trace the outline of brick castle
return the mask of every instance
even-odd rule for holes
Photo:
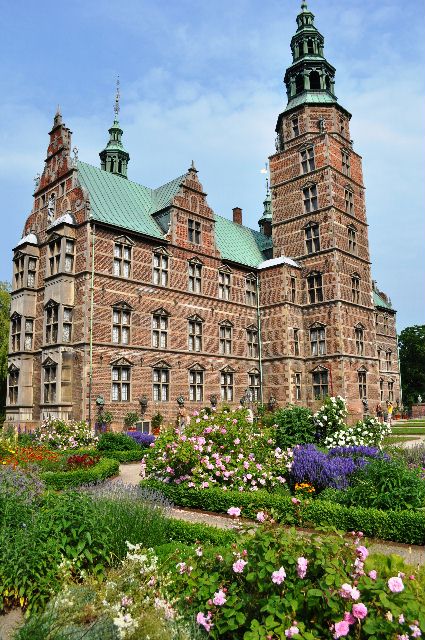
[[[159,411],[169,421],[179,413],[222,401],[237,405],[241,398],[274,406],[292,403],[315,408],[324,396],[340,394],[347,399],[352,420],[374,410],[378,402],[398,401],[400,392],[395,315],[389,300],[372,280],[361,160],[350,137],[350,113],[338,103],[334,88],[335,70],[323,55],[324,39],[314,25],[314,16],[303,2],[291,46],[293,61],[285,75],[288,104],[276,121],[276,151],[269,157],[270,182],[257,232],[243,225],[241,208],[234,207],[232,220],[216,215],[210,207],[194,164],[178,178],[154,190],[127,179],[129,156],[123,145],[117,93],[115,116],[106,148],[100,153],[100,169],[80,161],[60,112],[55,115],[43,172],[36,180],[33,210],[25,222],[23,235],[14,249],[8,387],[7,420],[30,428],[49,416],[95,421],[100,405],[113,414],[113,428],[121,428],[127,411],[140,412],[147,431],[153,415]]]

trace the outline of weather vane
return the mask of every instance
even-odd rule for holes
[[[120,86],[119,75],[117,76],[116,89],[115,103],[114,108],[115,118],[118,119],[118,116],[120,108],[119,104],[120,96]]]

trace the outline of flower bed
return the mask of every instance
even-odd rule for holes
[[[85,484],[89,484],[98,482],[119,474],[119,461],[107,458],[101,458],[99,462],[89,468],[80,469],[68,471],[48,471],[41,473],[41,478],[47,487],[58,490],[68,487],[76,487]]]

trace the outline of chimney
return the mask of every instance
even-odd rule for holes
[[[238,224],[241,225],[242,223],[242,209],[239,207],[234,207],[232,211],[233,211],[233,222]]]

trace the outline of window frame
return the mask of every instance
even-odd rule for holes
[[[352,190],[346,187],[345,190],[344,198],[345,202],[345,212],[349,215],[354,216],[354,194]]]
[[[188,350],[191,352],[203,352],[203,327],[204,321],[198,316],[193,316],[188,318]],[[200,328],[200,331],[197,330]]]
[[[308,255],[311,255],[320,251],[321,250],[320,243],[320,227],[319,223],[313,222],[309,222],[304,228],[305,247]]]
[[[202,294],[202,285],[203,265],[200,261],[196,259],[188,260],[188,292],[196,294]]]
[[[19,404],[19,387],[20,369],[14,365],[11,365],[8,370],[8,393],[7,397],[9,405],[14,406]]]
[[[224,321],[219,324],[219,355],[232,355],[233,343],[233,324],[228,321]]]
[[[220,396],[222,402],[233,402],[234,396],[234,372],[232,371],[225,370],[220,372]]]
[[[170,314],[163,309],[160,309],[155,311],[151,314],[152,348],[159,349],[168,349],[168,344],[169,320]]]
[[[312,377],[313,399],[317,400],[325,399],[324,398],[329,395],[329,369],[323,368],[312,372]],[[318,393],[315,392],[318,391]]]
[[[293,336],[294,352],[294,356],[300,356],[300,332],[299,328],[293,328]]]
[[[231,274],[230,270],[222,268],[218,272],[219,281],[218,282],[218,296],[220,300],[228,301],[231,300],[231,291],[232,283]]]
[[[299,155],[300,153],[300,166],[302,175],[308,174],[316,169],[315,164],[315,154],[314,145],[309,145],[300,150]]]
[[[23,316],[14,311],[10,319],[10,340],[11,352],[17,352],[21,351],[22,335],[22,326]]]
[[[307,277],[307,289],[309,304],[323,303],[324,299],[324,293],[323,280],[322,273],[318,272],[311,272]]]
[[[60,309],[60,304],[55,302],[50,302],[45,306],[44,337],[44,343],[47,345],[52,345],[60,343],[59,337]]]
[[[256,370],[249,371],[247,375],[248,375],[248,388],[252,395],[252,402],[259,402],[261,395],[260,390],[261,392],[261,379],[260,372],[257,368]]]
[[[111,363],[111,402],[131,402],[131,367],[130,363],[121,364],[115,363]],[[116,371],[117,377],[113,377]],[[122,376],[124,372],[127,377]],[[123,394],[123,389],[126,392]],[[117,393],[113,390],[116,389]]]
[[[157,286],[167,287],[169,286],[170,264],[170,256],[163,251],[154,251],[152,255],[152,283]]]
[[[201,222],[193,218],[188,218],[187,225],[187,229],[188,233],[187,234],[188,242],[193,243],[191,244],[201,245]]]
[[[204,402],[204,370],[199,367],[193,367],[189,369],[189,401],[194,402]]]
[[[116,304],[112,308],[112,331],[111,340],[113,344],[128,346],[131,344],[131,317],[132,311],[128,305]],[[128,318],[128,322],[124,323],[124,313]],[[124,333],[127,333],[127,341],[123,340]],[[115,334],[118,339],[113,339]]]
[[[392,351],[393,350],[389,349],[385,352],[386,354],[386,359],[385,357],[386,367],[386,371],[390,372],[391,370],[392,372]]]
[[[360,278],[359,274],[355,273],[351,275],[351,302],[355,304],[360,304]]]
[[[301,401],[302,399],[302,374],[299,372],[295,372],[293,382],[295,390],[295,401]]]
[[[306,214],[319,210],[318,199],[317,184],[311,184],[302,188],[303,200],[303,209]]]
[[[348,177],[351,177],[351,163],[350,152],[346,149],[341,149],[341,165],[342,169],[341,169],[343,174]]]
[[[153,367],[152,372],[152,397],[154,402],[169,402],[170,398],[170,367],[164,365],[164,364],[160,364]],[[165,390],[165,394],[163,393]]]
[[[115,239],[114,241],[112,274],[114,277],[127,278],[125,279],[131,278],[132,272],[132,251],[133,247],[131,244]]]
[[[366,398],[367,398],[367,372],[365,369],[361,369],[357,371],[358,377],[358,383],[359,399],[362,400]]]
[[[251,326],[246,329],[247,345],[247,349],[248,357],[258,359],[259,355],[259,333],[257,327]]]
[[[34,347],[34,330],[35,318],[25,317],[24,320],[24,351],[32,351]],[[30,347],[27,346],[27,338],[30,338]],[[27,323],[31,323],[31,329],[27,328]]]
[[[357,325],[354,329],[355,334],[356,354],[356,355],[361,356],[365,355],[364,354],[364,327],[360,325]]]
[[[313,357],[321,357],[326,355],[326,326],[321,324],[316,324],[309,328],[310,355]]]
[[[43,404],[58,404],[58,365],[54,362],[50,361],[43,365]]]
[[[247,305],[253,307],[257,305],[257,279],[253,276],[247,276],[245,279],[245,301]]]

